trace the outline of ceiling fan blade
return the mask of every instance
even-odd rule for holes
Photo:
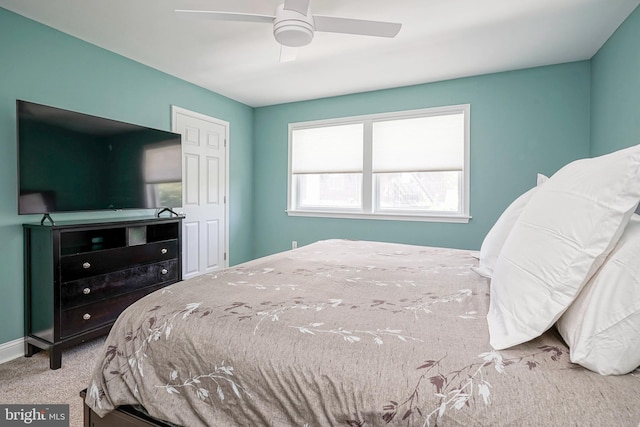
[[[254,22],[263,23],[272,23],[276,16],[242,13],[199,10],[181,10],[179,9],[174,12],[187,14],[193,17],[205,19],[228,21]]]
[[[307,14],[309,7],[310,0],[285,0],[284,2],[283,9],[288,10],[293,10],[305,15]]]
[[[296,60],[297,54],[298,49],[294,47],[290,47],[283,45],[281,45],[280,56],[279,60],[281,63],[284,62],[291,62]]]
[[[402,24],[386,22],[334,17],[318,15],[313,15],[315,31],[341,33],[372,36],[385,37],[393,38],[397,35],[401,28]]]

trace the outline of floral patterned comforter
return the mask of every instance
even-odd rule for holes
[[[489,281],[469,269],[478,264],[468,251],[362,241],[327,240],[175,284],[149,295],[128,308],[118,319],[106,342],[88,387],[87,404],[101,416],[123,404],[140,404],[154,417],[184,426],[508,426],[604,426],[638,426],[640,419],[640,371],[618,377],[604,377],[570,363],[566,346],[553,330],[533,341],[508,350],[494,351],[490,348],[485,316],[488,308]]]

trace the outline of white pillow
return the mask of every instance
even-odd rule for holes
[[[494,225],[489,231],[485,237],[481,246],[478,268],[472,266],[472,270],[481,276],[491,278],[497,260],[506,239],[511,231],[513,226],[526,205],[537,189],[536,186],[521,195],[510,204],[500,216]]]
[[[537,175],[537,185],[539,186],[541,185],[549,179],[547,176],[539,173]]]
[[[471,269],[483,277],[492,277],[494,267],[505,241],[519,216],[526,205],[535,192],[538,187],[534,187],[521,195],[507,207],[487,234],[484,239],[480,249],[479,266]],[[548,178],[541,174],[537,174],[537,185],[539,186],[545,182]]]
[[[634,214],[620,240],[601,268],[585,286],[576,299],[558,321],[557,328],[570,348],[570,357],[571,361],[603,375],[619,375],[628,373],[640,366],[640,216]]]
[[[496,349],[504,349],[533,339],[551,327],[572,302],[586,282],[595,272],[615,245],[640,199],[640,145],[595,158],[579,160],[566,165],[536,191],[516,222],[497,260],[491,284],[490,308],[487,316],[491,345]]]

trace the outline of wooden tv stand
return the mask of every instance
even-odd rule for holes
[[[25,356],[30,357],[41,349],[49,351],[50,369],[60,369],[63,349],[108,333],[117,316],[133,302],[156,290],[181,280],[181,217],[153,218],[144,217],[140,219],[64,222],[53,225],[37,224],[24,224],[25,277]]]

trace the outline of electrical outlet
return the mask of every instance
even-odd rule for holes
[[[291,249],[296,249],[297,247],[297,241],[292,241],[291,247],[293,248]]]

